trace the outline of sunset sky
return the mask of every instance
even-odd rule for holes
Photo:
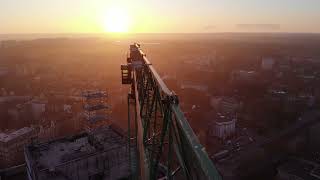
[[[307,32],[320,33],[320,0],[183,0],[105,0],[0,0],[0,33],[92,33],[115,32],[142,33],[199,33],[222,32]]]

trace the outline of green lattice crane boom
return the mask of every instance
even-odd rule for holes
[[[130,46],[130,53],[127,59],[127,64],[121,65],[122,79],[122,84],[131,84],[131,89],[128,98],[128,140],[130,156],[130,162],[132,169],[133,179],[205,179],[220,180],[221,178],[217,170],[207,154],[204,147],[200,144],[179,106],[179,99],[166,85],[142,51],[139,44],[134,44]]]

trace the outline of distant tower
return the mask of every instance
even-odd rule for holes
[[[83,128],[88,131],[91,131],[97,128],[102,126],[109,125],[109,116],[108,118],[109,112],[109,107],[107,103],[108,96],[106,91],[86,91],[84,92],[83,93],[83,99],[84,119]]]
[[[268,57],[266,58],[262,58],[261,64],[261,68],[264,70],[272,70],[275,63],[275,60],[272,58]]]
[[[236,125],[237,117],[231,114],[225,114],[217,113],[215,118],[213,119],[213,123],[210,124],[208,133],[209,137],[217,137],[222,140],[224,140],[234,135],[236,131]]]

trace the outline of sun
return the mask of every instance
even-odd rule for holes
[[[130,18],[128,14],[124,9],[116,8],[110,8],[106,13],[103,24],[104,25],[104,29],[106,32],[119,33],[124,33],[129,31],[130,22]]]

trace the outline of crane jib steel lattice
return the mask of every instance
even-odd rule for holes
[[[132,168],[133,179],[209,179],[220,180],[221,178],[217,170],[208,156],[204,148],[199,142],[179,106],[179,98],[171,91],[168,88],[141,50],[139,44],[134,44],[130,46],[130,53],[127,59],[127,65],[121,65],[122,80],[122,84],[131,84],[131,90],[128,96],[128,139],[130,159],[130,164]]]

